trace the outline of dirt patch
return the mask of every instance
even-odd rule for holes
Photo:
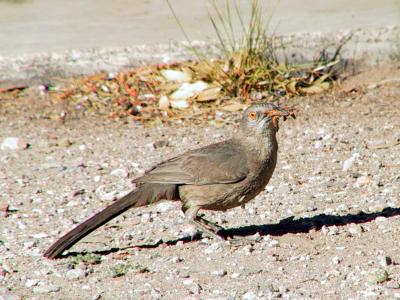
[[[247,246],[235,247],[193,234],[193,230],[185,224],[177,204],[167,202],[127,212],[86,238],[74,247],[67,258],[51,261],[41,257],[41,253],[62,234],[131,189],[131,180],[156,163],[193,148],[227,138],[234,133],[239,114],[227,114],[223,126],[185,126],[145,128],[136,124],[88,118],[70,119],[64,123],[42,118],[31,111],[28,99],[25,111],[18,114],[3,111],[0,117],[0,143],[11,137],[17,137],[16,150],[0,149],[0,175],[1,241],[0,296],[7,295],[12,299],[146,299],[154,298],[173,299],[332,299],[351,298],[355,299],[400,297],[400,144],[400,84],[393,78],[400,78],[400,67],[365,71],[345,82],[331,93],[312,97],[295,98],[286,103],[298,107],[298,120],[283,123],[278,136],[280,148],[277,168],[266,190],[244,208],[235,208],[224,213],[204,212],[208,218],[227,228],[227,233],[246,237],[254,241]],[[76,256],[84,251],[92,251],[101,256],[101,262],[95,259],[84,262]]]

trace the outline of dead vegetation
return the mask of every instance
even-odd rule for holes
[[[279,101],[297,95],[308,95],[321,93],[331,88],[337,76],[333,70],[339,61],[340,45],[331,57],[324,50],[314,62],[301,65],[278,61],[278,51],[284,51],[284,45],[278,45],[273,35],[268,32],[268,19],[262,15],[262,8],[257,0],[253,0],[250,17],[246,25],[237,3],[228,1],[223,9],[211,2],[215,17],[210,16],[211,23],[215,30],[221,52],[221,58],[210,59],[195,49],[191,49],[197,57],[197,61],[191,61],[142,66],[135,69],[122,71],[116,74],[102,73],[76,78],[60,80],[53,86],[44,85],[40,86],[36,96],[41,101],[47,101],[49,106],[58,108],[51,116],[62,120],[71,116],[94,114],[116,119],[128,117],[143,123],[176,123],[186,119],[197,120],[213,120],[218,112],[242,110],[251,101]],[[26,93],[24,86],[0,90],[1,99],[13,101]],[[189,38],[174,11],[170,6],[179,26]]]

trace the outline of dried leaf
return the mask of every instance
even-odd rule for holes
[[[195,101],[202,102],[214,101],[215,100],[220,96],[221,87],[213,87],[206,89],[197,93],[194,97]]]
[[[293,80],[289,82],[286,86],[286,90],[288,93],[296,95],[297,94],[297,90],[296,86],[298,82],[297,80]]]
[[[329,82],[323,82],[319,84],[315,84],[308,87],[305,87],[299,88],[299,91],[303,94],[308,95],[312,95],[321,93],[327,90],[331,87],[331,83]]]
[[[17,91],[21,91],[29,87],[27,86],[9,86],[11,87],[1,88],[0,89],[0,93],[3,93]]]
[[[225,111],[236,112],[245,109],[247,105],[246,105],[242,103],[234,103],[226,105],[220,108]]]

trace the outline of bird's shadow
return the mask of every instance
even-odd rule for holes
[[[381,212],[367,213],[361,212],[356,214],[338,215],[332,215],[320,214],[315,216],[296,219],[293,217],[286,218],[275,224],[252,225],[220,230],[222,231],[217,233],[224,238],[233,237],[242,237],[251,236],[257,234],[261,236],[265,235],[280,236],[291,233],[306,233],[312,230],[318,231],[324,226],[342,226],[353,223],[357,224],[370,222],[379,217],[391,217],[400,215],[400,208],[385,207]],[[90,252],[99,255],[106,255],[117,252],[132,249],[137,249],[156,248],[160,246],[170,246],[175,245],[179,242],[184,242],[182,243],[197,241],[201,239],[201,234],[197,234],[194,236],[175,239],[166,241],[160,240],[154,243],[151,243],[110,249]],[[75,256],[85,254],[81,252],[68,252],[67,254],[61,257]]]

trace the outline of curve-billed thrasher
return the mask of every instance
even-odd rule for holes
[[[220,227],[196,215],[200,209],[213,210],[224,210],[245,204],[262,191],[271,177],[277,161],[277,146],[276,133],[279,128],[278,121],[279,117],[295,117],[292,110],[267,103],[259,103],[252,105],[244,111],[239,130],[231,139],[187,152],[181,155],[158,164],[141,177],[134,180],[139,187],[115,202],[76,227],[62,237],[45,252],[44,257],[55,258],[88,234],[130,208],[143,206],[163,200],[174,200],[182,202],[182,209],[187,219],[203,231],[215,237],[219,237],[217,233]]]

